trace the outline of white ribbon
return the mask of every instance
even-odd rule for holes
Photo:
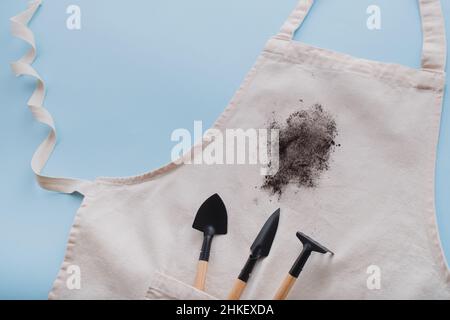
[[[28,9],[17,15],[11,18],[11,29],[12,35],[28,43],[31,47],[27,53],[17,61],[11,64],[12,70],[16,76],[22,76],[24,75],[34,77],[37,81],[36,89],[27,103],[35,119],[40,122],[49,126],[51,130],[47,137],[36,150],[31,161],[31,166],[33,171],[40,186],[48,190],[66,193],[71,193],[78,192],[84,194],[84,190],[93,182],[76,179],[44,176],[41,173],[51,154],[56,144],[56,128],[52,116],[43,106],[46,91],[44,82],[32,65],[36,57],[37,51],[33,32],[28,28],[28,24],[42,3],[42,0],[37,0],[29,2]]]

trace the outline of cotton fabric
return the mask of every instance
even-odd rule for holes
[[[55,135],[51,116],[43,108],[44,84],[31,65],[36,53],[32,33],[26,26],[40,2],[34,2],[26,12],[13,19],[13,33],[29,42],[33,48],[26,57],[13,65],[16,74],[32,75],[38,79],[38,86],[29,104],[38,120],[48,124],[53,128],[49,137],[33,157],[33,168],[42,187],[53,191],[82,193],[85,197],[75,219],[67,246],[67,252],[59,274],[49,295],[49,299],[202,299],[225,298],[249,253],[248,249],[262,225],[272,212],[281,207],[279,228],[270,255],[257,266],[244,294],[243,299],[271,299],[302,247],[294,233],[301,230],[335,252],[335,256],[313,254],[288,298],[297,299],[450,299],[450,274],[440,244],[435,218],[434,195],[434,177],[436,150],[445,80],[445,39],[443,19],[439,0],[419,0],[424,32],[422,68],[416,69],[357,58],[294,41],[292,37],[313,4],[313,0],[301,0],[277,36],[271,38],[227,108],[214,125],[214,129],[241,128],[265,128],[274,113],[279,120],[319,102],[335,118],[339,133],[337,140],[341,146],[334,151],[329,170],[322,174],[316,188],[300,188],[293,184],[288,186],[280,198],[261,188],[263,180],[257,165],[180,165],[172,163],[143,175],[125,178],[98,178],[94,181],[43,177],[40,173],[54,145]],[[206,294],[192,287],[202,235],[191,227],[196,212],[204,200],[217,192],[227,205],[229,223],[228,234],[214,239],[209,265]],[[67,287],[68,269],[72,264],[81,268],[82,289],[73,291]],[[368,289],[368,268],[374,265],[381,271],[381,289]]]

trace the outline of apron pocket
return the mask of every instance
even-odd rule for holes
[[[166,275],[156,272],[153,276],[146,295],[145,298],[147,300],[217,300],[215,297],[211,296],[204,292],[199,290],[176,279]]]

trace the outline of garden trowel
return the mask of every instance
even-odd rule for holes
[[[197,230],[203,232],[203,243],[201,249],[194,286],[198,289],[203,291],[205,288],[206,276],[212,240],[215,235],[227,234],[227,213],[226,208],[222,200],[218,194],[215,194],[210,197],[202,204],[197,213],[194,221],[192,227]]]
[[[259,260],[268,256],[277,231],[280,213],[280,209],[278,209],[267,220],[251,246],[250,251],[250,255],[245,265],[239,275],[237,280],[236,280],[232,289],[228,296],[228,300],[239,300],[246,286],[252,272],[256,264]]]

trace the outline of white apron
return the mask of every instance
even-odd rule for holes
[[[48,177],[40,174],[55,144],[55,133],[51,116],[43,107],[45,88],[36,71],[31,67],[35,54],[33,34],[26,26],[40,3],[33,1],[28,10],[12,19],[13,34],[30,43],[33,49],[12,66],[16,74],[38,78],[38,87],[28,103],[36,118],[52,127],[50,135],[33,156],[32,167],[42,188],[66,193],[79,192],[85,197],[71,230],[64,262],[48,298],[55,299],[202,299],[225,298],[249,253],[248,249],[267,217],[277,208],[281,208],[279,228],[270,255],[254,270],[243,299],[271,299],[302,247],[295,236],[296,231],[304,232],[335,252],[334,257],[313,254],[289,296],[290,299],[450,299],[450,274],[441,249],[435,220],[434,193],[435,160],[445,79],[444,71],[446,54],[444,24],[439,0],[419,0],[424,38],[422,68],[418,70],[403,66],[360,59],[294,41],[292,37],[313,4],[313,0],[301,0],[277,36],[269,40],[257,61],[229,105],[214,125],[215,129],[238,128],[264,128],[275,117],[280,124],[297,112],[309,112],[319,104],[333,120],[337,131],[336,146],[330,154],[326,170],[318,171],[315,182],[307,186],[291,181],[283,186],[281,195],[261,186],[265,183],[258,165],[180,165],[172,163],[152,172],[129,178],[98,178],[94,182]],[[229,223],[227,235],[218,237],[213,242],[205,294],[191,287],[194,280],[202,235],[191,227],[196,212],[204,200],[218,192],[227,206]],[[74,265],[81,271],[81,289],[75,289],[69,285]],[[371,270],[379,271],[380,288],[370,286]]]

